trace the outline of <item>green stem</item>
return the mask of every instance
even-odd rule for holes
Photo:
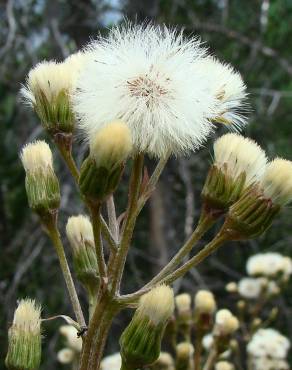
[[[201,370],[201,360],[202,348],[202,344],[203,332],[200,330],[199,329],[196,333],[195,343],[194,362],[194,370]]]
[[[152,286],[161,280],[170,273],[181,263],[184,257],[188,255],[195,245],[213,224],[215,219],[206,215],[206,217],[202,218],[193,233],[182,247],[166,266],[160,271],[160,273],[155,276],[145,287]]]
[[[55,248],[59,261],[63,275],[69,294],[70,298],[76,318],[78,323],[81,327],[85,327],[86,325],[79,300],[76,291],[74,283],[71,274],[67,261],[65,254],[63,245],[57,228],[56,223],[53,215],[51,222],[46,222],[45,224],[47,228],[49,236]]]
[[[115,242],[117,243],[119,238],[119,229],[117,221],[114,199],[113,195],[111,195],[107,200],[106,205],[107,203],[107,207],[109,226],[109,230],[110,230]]]
[[[75,162],[72,155],[72,136],[67,138],[65,136],[64,137],[65,133],[60,140],[60,135],[57,137],[56,135],[54,138],[56,144],[59,150],[61,155],[67,166],[71,174],[75,180],[78,185],[79,179],[79,172]]]
[[[218,352],[216,348],[215,347],[211,348],[211,349],[205,365],[203,368],[203,370],[213,370],[215,364],[218,356]]]
[[[126,259],[134,229],[137,216],[136,210],[140,189],[142,178],[142,173],[144,158],[142,154],[141,154],[136,157],[134,161],[132,173],[130,181],[130,185],[129,200],[127,209],[126,214],[126,218],[123,225],[122,236],[121,240],[120,245],[113,263],[112,276],[112,291],[115,292],[119,289],[121,279],[125,264]]]
[[[103,245],[101,237],[101,219],[100,210],[101,206],[99,203],[98,205],[94,204],[89,204],[90,214],[91,212],[91,218],[93,230],[95,245],[98,267],[98,272],[101,279],[101,283],[102,285],[105,281],[107,274],[107,270],[105,260],[104,258]]]

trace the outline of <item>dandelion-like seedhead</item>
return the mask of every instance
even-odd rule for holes
[[[140,299],[137,311],[138,316],[144,317],[148,317],[155,325],[165,322],[172,314],[174,310],[174,297],[173,290],[169,287],[165,285],[162,285],[152,289],[150,292],[143,295]]]
[[[101,370],[120,370],[122,363],[122,361],[120,353],[115,353],[113,354],[108,356],[104,358],[101,362]]]
[[[89,140],[98,130],[109,122],[118,119],[126,122],[131,131],[134,145],[137,151],[145,151],[154,156],[159,157],[165,156],[169,152],[176,154],[187,152],[198,148],[205,140],[212,129],[211,121],[216,115],[217,98],[209,92],[207,79],[195,71],[194,66],[195,62],[206,56],[206,50],[202,48],[198,39],[194,38],[187,40],[177,31],[150,25],[128,25],[112,28],[107,39],[99,38],[88,47],[90,54],[89,60],[77,83],[77,89],[74,95],[74,110],[80,121],[80,126],[84,131]]]
[[[38,140],[28,144],[23,147],[20,157],[26,172],[32,172],[40,169],[45,171],[48,170],[52,170],[53,168],[52,152],[49,146],[45,141]]]
[[[175,297],[175,305],[179,313],[180,312],[189,311],[191,308],[191,296],[187,293],[183,293],[176,296]]]
[[[227,165],[227,170],[230,176],[235,179],[239,177],[241,174],[245,173],[246,177],[245,183],[245,187],[260,180],[263,175],[266,168],[267,160],[265,153],[258,144],[254,141],[241,135],[234,133],[228,133],[217,139],[214,144],[214,162],[220,169]]]
[[[265,196],[273,201],[273,203],[283,206],[291,202],[292,198],[292,162],[281,158],[277,158],[269,163],[264,174],[262,181],[262,185]]]
[[[274,252],[269,252],[267,253],[260,253],[252,256],[247,260],[246,267],[248,275],[255,276],[277,277],[278,273],[288,277],[292,274],[292,261],[290,257],[285,257],[278,253]]]
[[[202,77],[208,81],[208,90],[217,100],[215,121],[223,124],[232,129],[239,130],[246,124],[247,119],[246,114],[248,111],[246,88],[241,76],[230,64],[219,62],[215,57],[208,57],[196,61],[194,65],[194,73],[202,74]]]
[[[227,309],[221,309],[216,313],[215,320],[215,330],[221,335],[229,335],[236,331],[239,327],[239,322],[237,318]]]
[[[203,313],[212,314],[216,309],[216,304],[214,296],[210,291],[205,290],[201,290],[196,293],[194,300],[195,310],[195,311],[200,314],[205,314]]]
[[[81,215],[76,216],[72,216],[68,219],[66,227],[66,233],[69,240],[71,246],[77,251],[81,248],[87,243],[94,246],[94,239],[92,225],[88,217]]]
[[[34,300],[30,299],[21,299],[14,315],[12,328],[16,330],[20,330],[27,333],[35,334],[40,333],[41,319],[40,320],[41,310],[41,306],[37,304]]]

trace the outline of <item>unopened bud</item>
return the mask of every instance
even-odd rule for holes
[[[236,282],[229,282],[225,287],[226,291],[230,293],[236,293],[238,290],[238,286]]]
[[[197,328],[203,331],[208,331],[212,325],[213,315],[216,309],[216,302],[214,296],[210,291],[204,290],[199,290],[195,296],[194,301],[194,315]]]
[[[176,370],[187,370],[191,368],[191,364],[193,360],[194,348],[192,344],[188,342],[182,342],[177,345],[176,350]]]
[[[130,130],[126,124],[120,121],[114,121],[103,128],[91,139],[90,146],[90,155],[83,163],[81,169],[79,184],[82,194],[92,201],[102,201],[116,190],[124,167],[124,163],[132,151],[132,143]]]
[[[36,301],[29,299],[22,299],[15,311],[12,325],[9,330],[8,335],[8,352],[6,358],[6,366],[10,369],[22,370],[27,369],[31,370],[39,368],[41,359],[41,320],[40,315],[41,311],[41,307],[34,302]]]
[[[21,158],[26,174],[25,184],[29,205],[33,210],[41,216],[43,216],[49,213],[54,213],[59,208],[60,202],[60,194],[59,183],[53,168],[52,153],[48,145],[43,141],[36,141],[27,145],[22,149]]]
[[[222,361],[218,362],[215,366],[215,370],[233,370],[235,369],[232,363],[225,361]]]
[[[128,369],[137,369],[153,363],[158,359],[160,352],[162,336],[168,319],[170,318],[174,310],[174,298],[172,289],[164,285],[163,285],[152,289],[152,290],[141,297],[136,311],[130,323],[123,333],[120,339],[121,355],[124,366]]]
[[[234,333],[239,327],[239,323],[238,319],[228,310],[226,309],[222,309],[217,312],[215,319],[215,331],[216,335],[223,336],[228,336]]]
[[[62,364],[69,364],[73,362],[75,357],[75,354],[73,350],[69,348],[65,348],[61,350],[57,353],[57,360]]]
[[[165,352],[161,352],[158,359],[157,360],[153,365],[150,366],[151,370],[175,370],[173,357],[169,353]]]

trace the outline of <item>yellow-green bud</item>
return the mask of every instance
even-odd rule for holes
[[[153,363],[158,359],[160,353],[162,336],[168,319],[170,318],[174,310],[174,298],[172,289],[164,285],[152,289],[150,292],[141,297],[136,311],[130,323],[123,333],[120,339],[121,355],[122,356],[123,368],[128,370],[133,369],[137,369]]]
[[[73,254],[73,261],[76,274],[79,280],[86,286],[92,287],[97,286],[99,281],[97,260],[95,250],[94,238],[92,226],[90,220],[86,217],[82,215],[77,216],[73,216],[69,218],[66,227],[66,233],[69,241],[72,248]]]
[[[132,143],[130,130],[126,124],[120,121],[115,121],[110,123],[100,130],[90,141],[90,153],[88,157],[83,163],[81,169],[79,184],[81,192],[90,200],[95,201],[102,201],[107,197],[114,192],[117,187],[124,168],[124,163],[132,151]]]
[[[258,181],[261,177],[265,168],[267,160],[264,151],[253,141],[238,134],[233,133],[229,133],[216,140],[214,144],[214,163],[209,172],[202,192],[202,196],[204,205],[203,211],[216,218],[227,211],[230,206],[238,200],[243,190],[251,184]]]
[[[191,365],[193,360],[194,348],[192,344],[188,342],[182,342],[177,345],[176,350],[176,370],[187,370],[193,367]]]
[[[26,174],[25,184],[29,205],[33,210],[41,216],[54,212],[59,208],[60,202],[60,192],[59,183],[53,168],[52,153],[48,145],[43,141],[36,141],[27,145],[22,149],[21,158]]]
[[[18,370],[29,369],[39,369],[41,358],[41,318],[40,320],[41,307],[34,302],[36,301],[29,299],[22,299],[15,311],[12,325],[9,330],[8,335],[8,351],[5,362],[7,367],[10,369]]]

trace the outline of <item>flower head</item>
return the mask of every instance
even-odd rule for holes
[[[246,124],[246,115],[247,111],[246,96],[246,87],[240,74],[229,64],[219,62],[215,57],[208,57],[197,61],[194,63],[195,73],[201,73],[203,78],[207,79],[208,83],[208,88],[211,94],[216,97],[217,100],[215,121],[235,129],[239,129]]]
[[[27,369],[31,370],[39,368],[41,357],[41,308],[34,300],[28,299],[22,299],[15,311],[12,325],[9,330],[8,337],[8,352],[6,358],[6,364],[8,368],[19,369]]]
[[[185,39],[182,34],[164,27],[129,25],[118,27],[112,29],[107,39],[100,38],[89,46],[90,58],[77,83],[77,89],[74,95],[74,109],[80,121],[80,125],[89,139],[102,127],[112,120],[119,119],[127,123],[131,131],[134,145],[137,151],[145,151],[154,156],[159,157],[165,156],[169,152],[176,154],[188,152],[197,148],[203,143],[213,127],[210,122],[216,115],[215,107],[217,103],[216,97],[208,91],[208,82],[206,78],[194,70],[194,63],[206,55],[206,51],[201,46],[197,38]]]
[[[107,356],[101,361],[101,370],[120,370],[122,362],[120,353],[114,353],[114,354]]]
[[[292,201],[292,162],[281,158],[277,158],[269,163],[264,174],[262,181],[262,185],[265,196],[273,201],[273,203],[283,206],[287,204]]]
[[[258,276],[275,277],[280,274],[289,277],[292,273],[292,261],[290,257],[285,257],[278,253],[274,252],[270,252],[268,253],[260,253],[250,257],[247,262],[246,266],[247,272],[250,276]]]
[[[33,172],[39,170],[39,169],[44,171],[53,169],[53,165],[52,154],[51,150],[48,144],[44,141],[37,140],[37,141],[28,144],[23,147],[21,154],[21,160],[23,165],[26,172]]]
[[[213,314],[216,309],[216,304],[214,296],[210,291],[205,290],[202,290],[198,291],[194,299],[195,308],[195,312],[202,314]]]
[[[78,333],[76,328],[71,325],[62,325],[59,330],[60,334],[64,336],[65,337],[67,346],[74,351],[78,353],[80,353],[82,348],[82,338],[78,337]]]
[[[233,364],[227,361],[221,361],[217,362],[215,366],[215,370],[234,370],[234,368]]]
[[[264,150],[254,141],[241,135],[234,133],[228,133],[216,140],[214,144],[214,164],[218,167],[224,169],[226,166],[226,172],[234,179],[238,178],[241,174],[245,173],[245,187],[249,186],[251,183],[258,182],[263,175],[266,168],[267,160]]]
[[[216,313],[215,322],[215,330],[219,335],[226,336],[233,334],[239,327],[239,322],[237,318],[227,309],[221,309]]]
[[[72,216],[68,219],[66,227],[66,233],[72,247],[75,251],[79,251],[81,248],[85,247],[85,243],[94,246],[94,239],[92,226],[90,221],[88,217],[81,215],[76,216]]]
[[[189,294],[187,293],[183,293],[176,296],[175,297],[175,304],[177,309],[179,313],[183,312],[188,311],[191,309],[191,298]]]

